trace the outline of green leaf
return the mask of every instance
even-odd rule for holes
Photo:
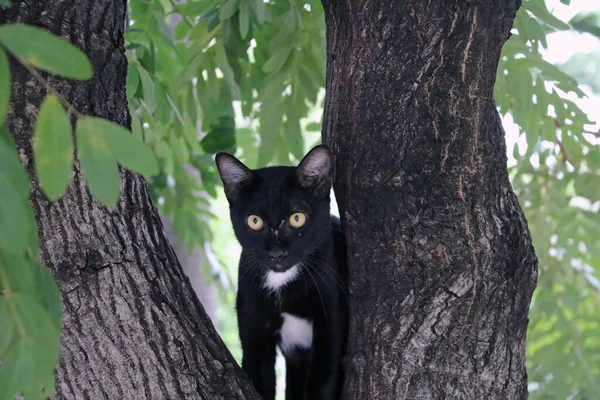
[[[0,251],[0,291],[4,293],[0,298],[0,314],[2,318],[4,331],[4,320],[8,321],[7,325],[12,327],[9,334],[3,333],[0,339],[2,343],[10,342],[8,346],[4,345],[0,346],[0,358],[4,364],[0,368],[0,399],[14,399],[18,393],[23,393],[26,399],[45,399],[54,391],[54,369],[58,361],[59,353],[59,345],[58,336],[61,328],[60,299],[58,288],[52,275],[46,267],[17,254]]]
[[[242,39],[245,39],[248,35],[250,23],[250,16],[249,5],[248,1],[243,1],[239,9],[239,25],[240,35]]]
[[[263,65],[262,70],[267,73],[278,72],[283,66],[287,60],[291,52],[292,48],[288,46],[285,46],[280,48],[269,58],[267,62]]]
[[[600,38],[600,11],[597,10],[589,12],[581,12],[574,16],[569,22],[574,29],[581,32],[589,33],[599,38]]]
[[[0,359],[2,358],[11,342],[15,333],[15,325],[11,316],[7,301],[1,298],[0,299],[0,321],[2,321],[2,329],[0,329]]]
[[[219,13],[219,20],[222,21],[226,20],[230,18],[234,15],[237,10],[238,6],[238,0],[229,0],[222,6],[221,7]]]
[[[148,110],[151,114],[155,112],[157,106],[156,95],[156,91],[154,83],[148,72],[144,67],[138,64],[138,68],[139,76],[141,80],[143,91],[144,101]]]
[[[120,181],[120,177],[117,163],[104,136],[97,129],[96,125],[92,122],[90,124],[90,118],[86,117],[78,120],[77,127],[77,145],[79,160],[88,186],[92,194],[102,203],[107,206],[112,206],[116,204],[119,197]]]
[[[194,151],[200,151],[199,140],[198,133],[195,127],[189,119],[184,120],[183,132],[184,136],[187,143],[190,148]]]
[[[144,133],[142,125],[140,119],[138,115],[134,109],[130,107],[131,124],[132,134],[142,140],[144,139]]]
[[[545,1],[541,0],[531,1],[525,3],[527,9],[528,9],[537,17],[544,22],[550,26],[555,28],[559,30],[569,30],[570,28],[569,24],[566,23],[557,18],[548,11]]]
[[[321,124],[314,122],[307,124],[305,128],[307,131],[316,132],[320,132],[321,130]]]
[[[4,50],[0,47],[0,124],[2,124],[6,116],[7,110],[10,102],[11,88],[11,82],[9,66],[8,59]]]
[[[212,130],[202,139],[201,144],[204,151],[209,154],[213,154],[220,151],[230,151],[235,150],[235,127],[217,127]]]
[[[59,101],[55,96],[50,95],[46,97],[40,109],[34,132],[33,145],[36,171],[43,191],[50,200],[56,200],[61,197],[67,188],[70,180],[73,161],[73,146],[71,125],[67,115]]]
[[[128,99],[132,99],[137,91],[139,85],[140,77],[139,71],[137,67],[129,64],[126,79],[126,93]]]
[[[18,23],[0,26],[0,43],[18,59],[37,68],[54,74],[77,80],[86,80],[91,78],[93,73],[92,67],[86,55],[75,46],[59,37],[39,28]]]
[[[0,192],[2,195],[2,201],[0,201],[0,245],[10,249],[15,252],[23,251],[27,246],[31,229],[31,225],[28,216],[28,209],[29,205],[27,201],[29,193],[28,187],[29,180],[23,166],[19,160],[13,147],[7,144],[4,140],[0,139],[0,181]]]
[[[189,153],[188,149],[186,145],[185,138],[173,134],[169,136],[169,143],[173,151],[173,155],[175,156],[175,159],[179,165],[184,165],[188,163],[189,159]]]
[[[133,135],[127,130],[120,125],[104,119],[95,117],[85,117],[81,120],[81,124],[85,126],[88,132],[93,132],[94,137],[99,136],[103,138],[109,149],[110,154],[122,165],[134,172],[149,176],[158,174],[159,170],[158,164],[153,153],[140,138]]]
[[[268,13],[264,0],[256,0],[254,10],[256,14],[258,22],[261,25],[267,21],[268,17]]]

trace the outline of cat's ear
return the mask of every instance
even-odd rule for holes
[[[230,202],[234,202],[238,199],[240,194],[251,184],[254,176],[253,172],[235,157],[226,153],[220,152],[216,154],[215,160],[219,174],[224,185],[225,193],[227,198]]]
[[[324,197],[329,195],[332,182],[332,158],[331,153],[328,147],[324,145],[319,145],[307,153],[296,169],[296,176],[299,183],[303,188],[320,196]]]

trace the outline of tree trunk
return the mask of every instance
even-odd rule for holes
[[[48,202],[34,181],[31,193],[31,202],[36,213],[42,261],[52,269],[62,291],[64,328],[61,334],[61,356],[57,370],[55,399],[187,399],[258,398],[257,394],[222,342],[192,290],[165,235],[158,215],[142,178],[128,172],[122,173],[120,203],[113,210],[100,206],[90,195],[77,166],[68,193],[58,202]],[[127,62],[124,52],[123,30],[126,11],[126,0],[52,0],[43,1],[14,2],[14,7],[0,14],[0,23],[21,22],[39,26],[64,37],[87,53],[94,67],[94,77],[90,81],[77,82],[46,76],[50,83],[80,112],[109,119],[128,127],[130,123],[125,92]],[[25,165],[33,177],[31,138],[37,112],[47,91],[30,74],[12,59],[13,95],[7,126],[13,133]]]
[[[507,40],[520,1],[424,1],[420,0],[368,2],[323,0],[327,27],[327,94],[323,136],[334,152],[336,169],[335,188],[348,247],[350,272],[351,325],[346,366],[345,399],[526,399],[525,345],[528,309],[537,276],[537,264],[526,221],[508,179],[504,133],[492,96],[497,65],[503,43]]]
[[[184,273],[188,278],[195,293],[214,326],[218,328],[217,313],[218,298],[216,284],[211,280],[210,276],[206,279],[203,272],[203,267],[208,261],[203,248],[199,247],[195,249],[190,253],[186,245],[179,244],[179,239],[169,218],[165,217],[161,217],[161,221],[163,225],[167,239],[171,244]]]

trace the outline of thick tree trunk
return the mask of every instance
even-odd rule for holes
[[[205,311],[210,318],[214,326],[218,328],[217,319],[217,301],[218,301],[216,285],[210,279],[206,279],[203,273],[203,267],[208,261],[203,248],[200,247],[195,249],[190,253],[187,246],[179,244],[179,238],[173,227],[169,218],[161,217],[161,219],[167,239],[171,244],[183,271],[190,281],[190,283],[196,295],[203,306]]]
[[[158,215],[142,178],[127,172],[122,174],[121,201],[115,209],[108,209],[95,202],[89,194],[80,171],[76,168],[71,186],[63,199],[52,203],[47,201],[36,185],[32,186],[31,199],[38,222],[42,260],[53,270],[62,292],[64,328],[61,337],[61,356],[57,370],[55,399],[191,399],[254,398],[258,396],[220,339],[190,286],[165,235]],[[43,1],[13,2],[14,6],[0,15],[0,23],[18,21],[43,27],[66,38],[84,51],[94,65],[94,78],[86,82],[74,82],[47,76],[50,83],[82,113],[104,117],[126,126],[130,123],[125,93],[126,59],[123,46],[123,31],[126,8],[126,0],[53,0]],[[13,133],[26,167],[33,176],[31,137],[37,111],[47,91],[24,69],[12,59],[13,95],[7,125]]]
[[[328,58],[324,139],[334,150],[336,170],[335,189],[348,245],[351,280],[351,324],[346,370],[345,399],[526,399],[525,339],[531,295],[536,283],[537,264],[526,221],[508,180],[504,134],[493,99],[493,87],[501,47],[507,39],[519,1],[470,1],[442,0],[430,2],[419,0],[362,2],[351,0],[323,0],[327,24]]]

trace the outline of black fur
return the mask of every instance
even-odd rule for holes
[[[344,240],[338,219],[330,215],[331,155],[326,146],[318,146],[305,157],[298,167],[269,167],[251,171],[231,155],[218,153],[216,160],[230,206],[230,215],[235,234],[243,249],[239,266],[239,281],[236,305],[240,337],[243,351],[242,367],[265,400],[275,399],[275,370],[276,345],[280,345],[281,337],[279,331],[283,323],[282,312],[313,321],[312,344],[308,350],[299,347],[283,352],[286,360],[286,399],[339,399],[343,382],[342,359],[346,346],[348,318],[346,285],[347,275]],[[284,272],[295,266],[299,271],[293,280],[276,290],[267,289],[264,282],[269,271]],[[296,212],[302,212],[307,216],[305,224],[298,229],[290,225],[289,217]],[[264,224],[259,232],[250,229],[247,221],[249,215],[258,215]],[[282,260],[271,260],[268,251],[280,254],[288,253]]]

